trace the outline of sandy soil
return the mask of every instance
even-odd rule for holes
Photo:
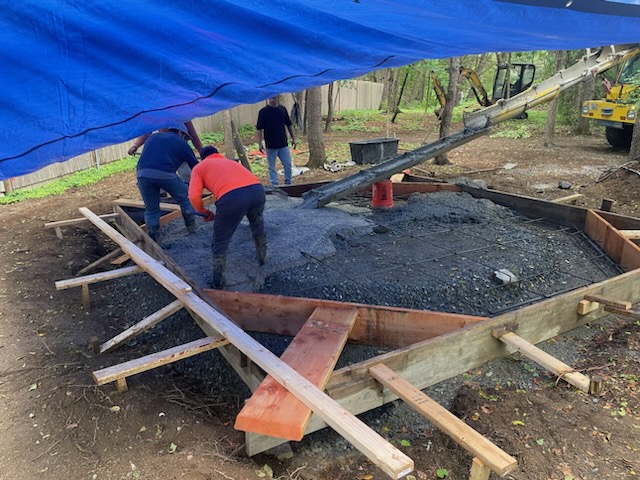
[[[129,393],[117,396],[112,386],[96,387],[91,376],[92,371],[146,354],[155,335],[142,336],[137,343],[107,355],[95,355],[87,345],[93,335],[105,341],[141,318],[129,318],[132,302],[151,313],[170,301],[166,292],[153,281],[141,276],[107,282],[91,287],[93,305],[88,313],[82,309],[78,289],[56,291],[54,281],[73,277],[77,271],[115,247],[91,226],[65,228],[62,241],[43,223],[79,217],[78,207],[86,206],[98,213],[110,213],[112,200],[118,197],[139,198],[132,172],[63,195],[1,207],[0,214],[3,241],[0,247],[0,386],[2,435],[0,439],[0,479],[51,479],[252,479],[272,477],[286,479],[384,479],[384,474],[334,435],[321,444],[304,441],[294,446],[295,458],[282,460],[264,455],[247,458],[243,450],[243,435],[231,427],[246,393],[220,386],[217,394],[204,393],[202,383],[216,384],[216,378],[202,379],[165,367],[131,378]],[[640,322],[610,317],[604,322],[591,326],[592,335],[580,336],[569,334],[558,340],[563,347],[586,353],[577,368],[602,375],[608,384],[602,397],[591,399],[529,365],[521,374],[531,376],[537,388],[522,390],[510,385],[509,379],[493,377],[489,368],[468,373],[451,410],[519,460],[519,467],[508,479],[635,479],[640,468],[640,407],[637,396],[640,373]],[[428,162],[412,170],[416,174],[445,179],[463,176],[486,181],[493,188],[550,200],[577,192],[585,195],[579,204],[598,208],[604,199],[612,199],[614,212],[638,216],[640,176],[622,169],[600,182],[595,181],[609,168],[624,163],[624,155],[611,149],[601,137],[575,137],[559,134],[554,148],[544,149],[538,136],[525,139],[483,138],[450,153],[451,166],[437,167]],[[415,479],[443,478],[466,479],[471,458],[444,435],[407,412],[403,426],[386,427],[381,412],[372,412],[365,420],[416,461]],[[335,178],[350,172],[331,173],[319,169],[295,179],[299,183]],[[397,130],[401,146],[423,141],[425,132]],[[380,135],[365,134],[329,134],[328,144]],[[572,184],[569,190],[557,188],[562,181]],[[513,169],[501,168],[507,163],[518,164]],[[304,164],[304,154],[295,161]],[[493,388],[485,388],[489,378]],[[173,322],[189,321],[178,317]]]

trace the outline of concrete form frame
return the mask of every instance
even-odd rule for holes
[[[305,422],[303,432],[307,434],[330,425],[391,477],[400,478],[412,470],[413,462],[358,421],[354,416],[400,398],[434,422],[444,414],[422,397],[420,390],[460,374],[517,350],[528,356],[578,388],[596,395],[601,387],[596,380],[583,377],[569,367],[544,356],[534,345],[597,319],[613,311],[638,318],[631,305],[640,300],[640,249],[624,231],[640,231],[640,219],[489,190],[459,187],[477,198],[486,198],[530,216],[583,229],[626,273],[493,318],[475,317],[353,304],[343,305],[334,302],[202,289],[191,282],[181,270],[120,207],[115,207],[116,221],[121,233],[114,230],[102,219],[87,209],[80,209],[83,215],[107,234],[136,264],[176,296],[177,300],[146,320],[148,329],[182,307],[189,311],[208,337],[167,351],[158,356],[111,367],[108,372],[94,372],[94,377],[100,385],[114,380],[121,391],[126,389],[126,377],[216,347],[253,392],[257,390],[267,373],[314,413]],[[259,344],[247,341],[244,330],[295,335],[315,309],[339,307],[355,310],[355,323],[347,332],[350,341],[395,346],[397,350],[330,372],[320,389],[274,356],[266,354]],[[515,468],[515,460],[500,450],[480,448],[481,439],[470,443],[463,440],[470,437],[454,419],[448,419],[439,426],[475,456],[469,478],[486,479],[492,471],[502,477]],[[247,433],[247,453],[252,455],[287,442],[284,438]],[[395,193],[423,192],[454,189],[451,185],[394,184]],[[74,282],[62,281],[60,288],[82,286],[83,300],[88,306],[88,284],[101,280],[94,274]],[[294,186],[289,193],[304,193],[304,186]]]

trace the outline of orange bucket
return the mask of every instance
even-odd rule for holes
[[[389,208],[393,207],[393,197],[392,182],[389,180],[385,180],[378,182],[374,183],[372,187],[372,208]]]

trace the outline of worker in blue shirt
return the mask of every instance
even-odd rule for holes
[[[155,241],[159,241],[160,221],[160,193],[161,189],[165,190],[180,206],[185,225],[190,234],[196,231],[196,221],[194,212],[189,200],[187,187],[175,172],[184,161],[192,169],[199,163],[187,142],[190,138],[186,128],[182,123],[168,128],[168,132],[160,132],[150,135],[146,141],[145,146],[137,165],[137,178],[138,186],[145,205],[145,220],[149,236]]]

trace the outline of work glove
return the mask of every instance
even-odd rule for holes
[[[208,210],[206,218],[203,220],[206,222],[210,222],[214,220],[215,218],[215,216],[213,212],[209,211]]]

